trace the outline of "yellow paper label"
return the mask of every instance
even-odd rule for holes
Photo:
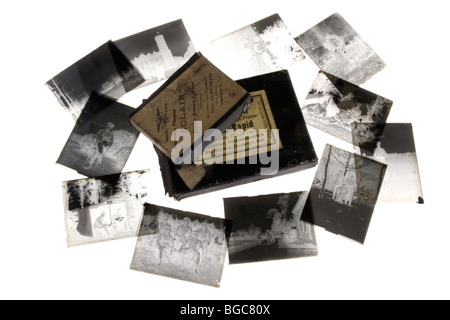
[[[229,132],[222,135],[222,139],[219,139],[207,146],[203,155],[203,162],[209,163],[213,158],[217,159],[223,156],[225,162],[226,155],[234,154],[234,160],[256,155],[262,152],[265,152],[282,149],[282,145],[278,135],[272,136],[271,129],[277,129],[265,90],[250,92],[253,101],[247,110],[238,121],[229,128]]]

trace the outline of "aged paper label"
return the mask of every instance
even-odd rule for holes
[[[172,150],[179,141],[172,141],[172,133],[177,129],[187,129],[194,139],[194,121],[202,121],[202,135],[230,111],[248,92],[227,76],[201,55],[194,63],[155,97],[144,106],[130,120],[170,159]]]
[[[203,153],[203,163],[211,162],[213,158],[217,160],[219,157],[223,157],[223,162],[226,163],[226,155],[234,154],[234,160],[256,155],[263,151],[265,152],[282,149],[282,145],[278,135],[274,136],[271,135],[271,129],[277,129],[265,90],[262,90],[249,93],[253,100],[251,104],[247,110],[238,121],[228,129],[235,132],[232,134],[223,133],[222,139],[219,139],[207,146],[206,151],[212,151]],[[260,129],[268,133],[264,136],[260,135]]]

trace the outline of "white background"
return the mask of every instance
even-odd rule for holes
[[[2,124],[0,128],[2,173],[0,213],[0,299],[435,299],[448,299],[450,281],[448,183],[449,56],[448,34],[450,28],[446,1],[285,1],[281,0],[171,1],[12,1],[2,2],[0,13],[1,51]],[[44,85],[46,81],[108,40],[115,40],[181,18],[198,50],[206,55],[210,41],[275,13],[280,15],[295,37],[335,12],[339,12],[386,63],[387,67],[362,86],[395,102],[388,122],[412,122],[426,205],[408,204],[380,204],[376,207],[365,246],[316,228],[319,250],[318,257],[244,265],[225,265],[221,288],[214,288],[128,270],[136,239],[129,239],[66,249],[61,182],[83,177],[66,168],[54,164],[74,125],[71,116],[59,106],[54,96]],[[314,174],[313,170],[193,198],[177,203],[165,196],[158,167],[151,143],[141,136],[124,171],[151,168],[153,177],[152,200],[157,204],[223,217],[222,197],[308,190]],[[318,70],[308,57],[289,69],[301,105]],[[311,133],[319,158],[326,142],[352,149],[312,128]],[[127,96],[123,101],[135,107],[154,90],[153,86]]]

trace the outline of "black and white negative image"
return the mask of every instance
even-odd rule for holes
[[[75,63],[47,82],[46,84],[55,95],[62,106],[68,110],[76,121],[91,94],[96,92],[114,99],[118,99],[128,92],[138,87],[145,81],[142,75],[138,71],[112,41],[109,41]]]
[[[111,184],[100,179],[92,178],[63,182],[63,188],[67,242],[69,247],[82,245],[136,236],[141,219],[144,202],[148,200],[149,171],[145,170],[120,174],[116,183]]]
[[[328,231],[364,243],[386,169],[386,165],[332,146],[327,145],[321,159],[301,219],[308,222],[324,228]]]
[[[365,82],[378,72],[384,68],[385,64],[379,57],[366,43],[360,36],[337,12],[296,38],[297,41],[310,58],[314,61],[319,68],[324,71],[354,84],[359,85]]]
[[[134,108],[121,104],[115,101],[97,94],[92,94],[85,107],[80,115],[72,132],[62,151],[57,163],[75,170],[79,173],[88,177],[98,177],[121,173],[138,138],[139,132],[133,127],[129,121],[129,116],[134,110]]]
[[[117,46],[140,72],[145,78],[145,82],[142,86],[151,84],[168,78],[191,58],[196,51],[184,25],[181,19],[127,37],[114,42]]]
[[[303,60],[305,56],[302,50],[278,14],[275,14],[232,33],[211,42],[213,61],[219,68],[232,78],[237,79],[255,76],[285,69],[296,62]]]
[[[353,135],[353,141],[357,152],[382,163],[387,164],[387,168],[383,183],[378,200],[381,202],[413,202],[424,203],[414,138],[412,124],[408,123],[399,123],[377,124],[354,123],[352,127]]]
[[[226,219],[232,221],[232,227],[229,242],[229,259],[231,264],[255,262],[312,256],[317,256],[317,247],[313,225],[300,220],[301,215],[309,192],[298,192],[296,193],[267,195],[255,197],[241,197],[224,199]]]
[[[146,203],[134,254],[130,269],[135,270],[216,287],[220,286],[227,249],[227,237],[229,233],[229,224],[226,220],[158,206]]]
[[[307,124],[350,143],[353,141],[351,124],[355,122],[364,123],[386,123],[388,117],[393,104],[391,100],[385,98],[363,89],[346,81],[333,76],[320,70],[305,100],[302,110],[304,116]]]

